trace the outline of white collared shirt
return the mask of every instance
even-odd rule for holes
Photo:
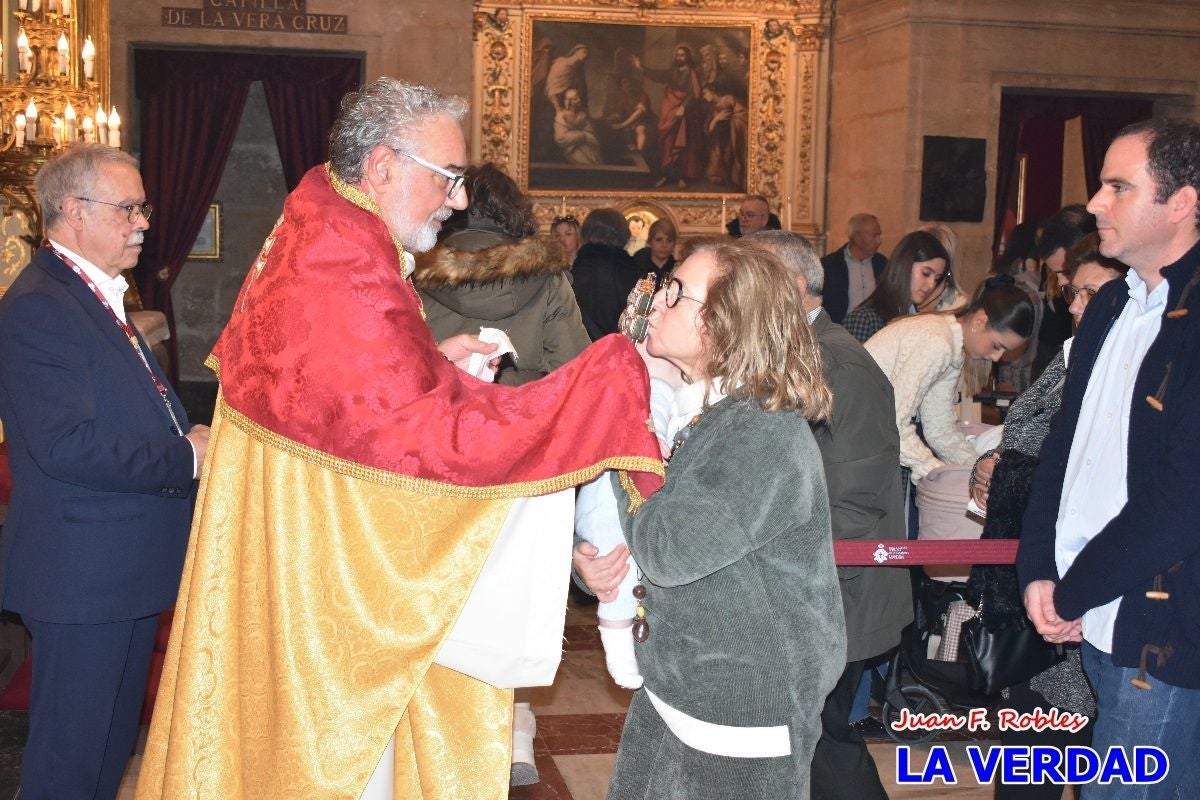
[[[1130,298],[1101,347],[1084,396],[1066,468],[1056,529],[1055,560],[1061,578],[1085,546],[1122,510],[1128,498],[1127,487],[1129,419],[1135,383],[1143,358],[1159,332],[1169,290],[1166,278],[1149,294],[1145,283],[1132,269],[1126,276]],[[1121,598],[1086,612],[1083,618],[1083,637],[1100,651],[1111,653],[1114,624]]]
[[[864,260],[858,260],[853,256],[849,244],[844,249],[844,255],[848,273],[848,309],[853,310],[876,289],[876,280],[871,255]]]
[[[85,258],[56,241],[51,239],[51,244],[79,266],[87,278],[93,282],[100,290],[114,312],[122,322],[127,322],[124,306],[124,295],[128,288],[128,283],[122,274],[115,277],[109,276]]]

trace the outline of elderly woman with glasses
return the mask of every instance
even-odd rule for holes
[[[933,234],[925,231],[915,231],[903,237],[892,252],[887,265],[879,277],[875,290],[859,305],[845,316],[841,324],[860,342],[864,343],[894,319],[917,312],[923,305],[941,295],[943,285],[950,274],[950,257],[945,248]]]
[[[641,576],[633,594],[640,600],[631,634],[644,684],[631,701],[608,795],[609,799],[796,798],[807,794],[810,763],[820,731],[820,711],[844,664],[845,631],[832,548],[827,490],[810,424],[829,418],[832,403],[815,337],[805,320],[801,296],[781,262],[757,247],[722,240],[698,243],[654,298],[646,347],[652,374],[672,373],[681,380],[666,436],[672,447],[664,488],[645,500],[633,493],[622,507],[622,527]],[[603,558],[590,559],[576,550],[576,568],[603,600],[619,582],[626,553],[620,546]]]

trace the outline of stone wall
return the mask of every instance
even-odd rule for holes
[[[1157,112],[1195,116],[1200,105],[1200,1],[1108,0],[1009,0],[989,3],[954,0],[838,0],[834,22],[832,94],[828,180],[830,245],[842,242],[844,221],[857,211],[872,211],[881,218],[886,254],[903,234],[918,227],[922,146],[925,135],[975,137],[987,139],[987,202],[983,223],[950,223],[962,242],[965,283],[973,288],[991,263],[997,142],[1002,89],[1018,86],[1043,91],[1152,96]]]

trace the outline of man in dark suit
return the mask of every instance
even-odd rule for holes
[[[30,727],[22,768],[21,795],[25,800],[114,799],[136,735],[158,614],[175,603],[192,511],[196,475],[204,459],[209,428],[189,425],[182,407],[143,340],[124,320],[122,271],[136,264],[150,213],[135,160],[123,152],[97,143],[74,146],[42,166],[35,183],[48,237],[0,301],[0,414],[9,443],[14,488],[0,546],[0,594],[4,607],[21,614],[34,643]]]
[[[804,308],[820,346],[825,374],[835,401],[832,421],[814,429],[828,485],[833,539],[901,540],[905,538],[902,485],[898,468],[899,436],[895,421],[893,390],[886,376],[867,352],[844,328],[832,322],[821,306],[823,269],[815,251],[803,237],[788,232],[764,231],[747,237],[747,241],[766,247],[784,262],[804,297]],[[847,633],[846,668],[822,709],[822,733],[814,754],[811,775],[813,800],[886,800],[886,794],[861,734],[848,723],[856,689],[868,665],[899,644],[901,630],[913,619],[909,572],[901,568],[839,567],[839,576]]]
[[[824,256],[821,261],[824,271],[824,283],[822,304],[833,322],[840,324],[849,310],[857,306],[873,292],[878,278],[887,264],[887,259],[878,252],[882,239],[881,228],[877,218],[871,214],[862,213],[852,216],[848,225],[848,242],[842,247]]]

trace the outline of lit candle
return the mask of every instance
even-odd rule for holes
[[[27,120],[27,125],[31,127],[31,132],[29,138],[34,139],[38,139],[38,111],[34,100],[31,98],[26,108],[25,113]]]
[[[19,11],[24,11],[28,10],[28,0],[19,0],[18,7]]]
[[[15,119],[15,146],[19,148],[23,147],[25,142],[26,118],[23,113],[17,113]]]
[[[58,63],[60,75],[66,75],[68,70],[69,58],[69,43],[64,32],[60,36],[57,42]]]
[[[82,50],[82,54],[84,69],[84,77],[88,80],[92,80],[94,75],[94,67],[96,55],[96,50],[93,42],[89,35],[85,40]]]
[[[108,144],[112,147],[117,148],[121,148],[121,133],[120,135],[121,121],[120,117],[114,105],[111,110],[108,116],[109,139]]]
[[[32,0],[31,5],[31,11],[35,13],[40,11],[41,5],[41,0]]]
[[[560,216],[567,217],[567,207],[566,196],[562,196],[562,202]]]
[[[721,228],[724,229],[726,225],[727,217],[726,198],[723,194],[721,197]]]
[[[30,58],[29,39],[23,27],[19,31],[17,41],[19,64],[19,72],[30,72]]]
[[[77,115],[69,100],[64,111],[65,123],[65,143],[70,144],[75,143],[77,139]]]
[[[95,141],[95,133],[93,120],[91,116],[86,116],[83,120],[81,127],[82,131],[82,137],[83,141],[89,143]]]
[[[792,209],[790,196],[787,196],[785,200],[785,230],[791,230],[792,224]]]
[[[64,124],[62,118],[56,116],[53,118],[52,129],[54,142],[56,147],[62,146],[64,142]]]
[[[70,16],[73,9],[71,0],[61,0],[61,12],[63,16]]]
[[[58,0],[48,0],[48,11],[51,13],[57,13],[58,9]]]
[[[97,139],[98,142],[106,144],[108,140],[108,127],[107,116],[103,108],[99,107],[96,113]]]

